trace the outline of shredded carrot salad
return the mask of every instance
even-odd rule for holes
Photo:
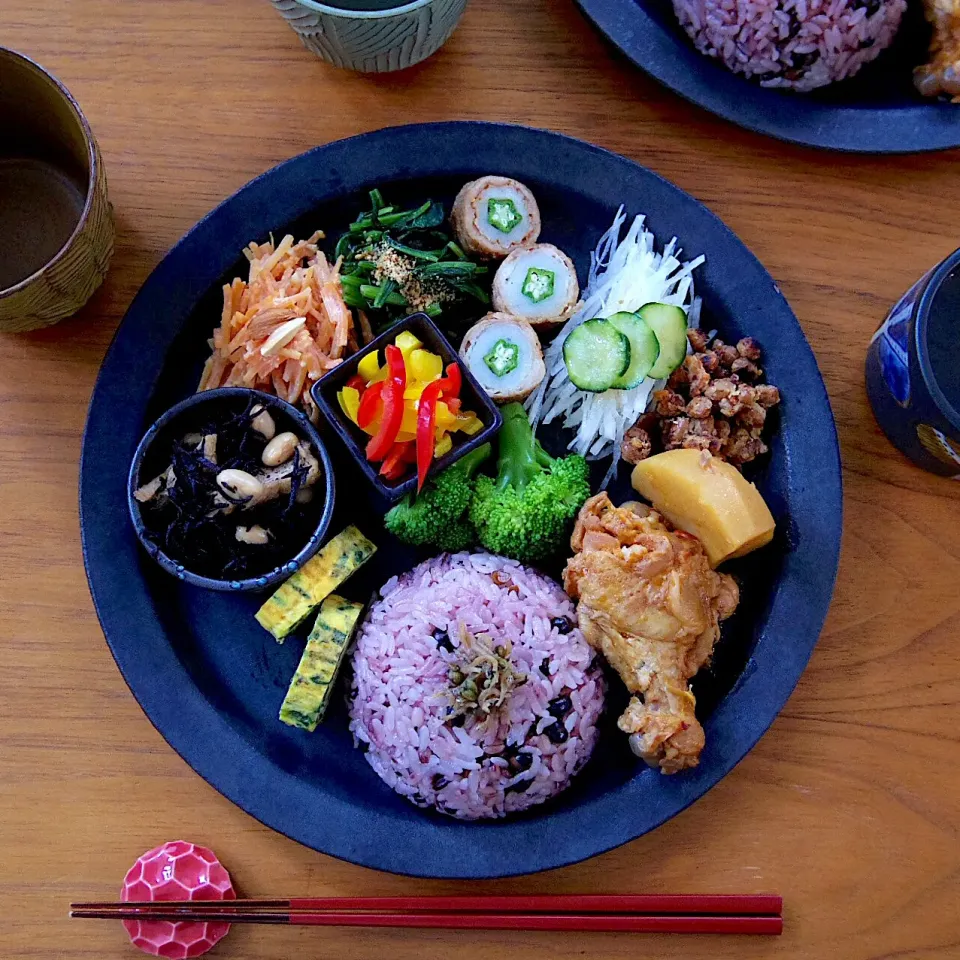
[[[225,386],[245,386],[270,392],[295,405],[301,403],[315,420],[316,413],[309,392],[310,383],[341,362],[345,351],[357,345],[351,312],[343,300],[339,271],[340,261],[331,266],[316,243],[325,236],[319,231],[305,241],[296,242],[289,234],[278,244],[253,242],[243,251],[250,263],[248,280],[237,278],[223,288],[224,302],[221,322],[209,342],[213,352],[205,364],[198,391]]]

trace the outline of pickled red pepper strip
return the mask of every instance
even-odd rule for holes
[[[386,480],[396,480],[402,475],[409,460],[409,455],[413,445],[413,440],[403,442],[394,442],[390,452],[384,460],[379,472]]]
[[[458,363],[450,363],[447,368],[445,377],[438,381],[442,394],[446,397],[458,398],[462,384],[462,376]]]
[[[369,386],[361,395],[356,420],[358,426],[362,429],[366,429],[374,420],[380,407],[382,390],[384,381],[380,381]]]
[[[368,444],[366,450],[367,459],[373,461],[383,460],[389,452],[400,430],[404,408],[404,393],[406,386],[406,373],[402,351],[392,344],[385,348],[388,371],[388,377],[383,383],[381,394],[383,405],[380,427],[377,433]]]
[[[418,477],[418,494],[422,488],[427,476],[434,454],[434,450],[437,406],[441,393],[443,380],[438,380],[430,383],[424,388],[419,400],[417,418],[417,427],[416,450]]]
[[[402,392],[406,387],[406,370],[404,357],[402,352],[399,347],[392,344],[385,347],[385,352],[388,370],[388,379],[394,383]]]

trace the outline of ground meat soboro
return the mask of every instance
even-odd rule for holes
[[[693,351],[671,376],[665,388],[654,393],[652,409],[637,421],[624,437],[620,453],[627,462],[635,464],[656,452],[681,448],[706,450],[738,467],[769,451],[763,436],[767,420],[767,411],[780,402],[780,393],[774,385],[763,382],[762,351],[756,339],[744,337],[733,346],[715,338],[711,340],[703,330],[691,329],[687,335]]]

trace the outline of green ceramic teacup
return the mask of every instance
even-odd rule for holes
[[[335,0],[270,0],[297,33],[306,47],[331,64],[363,72],[384,72],[404,69],[429,57],[445,43],[456,26],[468,0]]]

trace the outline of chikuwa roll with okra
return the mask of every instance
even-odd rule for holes
[[[523,400],[540,384],[546,372],[540,343],[534,328],[523,319],[503,313],[490,313],[466,332],[461,347],[460,354],[471,373],[488,395],[498,403]]]
[[[523,184],[513,179],[499,176],[485,176],[463,185],[456,198],[451,213],[451,222],[458,241],[466,252],[485,258],[502,258],[518,247],[535,243],[539,236],[541,225],[540,212],[532,192]]]
[[[515,249],[499,267],[493,281],[493,304],[495,311],[511,314],[522,318],[537,328],[544,328],[564,323],[570,317],[578,305],[579,291],[576,269],[568,256],[552,244],[536,244],[530,247]]]

